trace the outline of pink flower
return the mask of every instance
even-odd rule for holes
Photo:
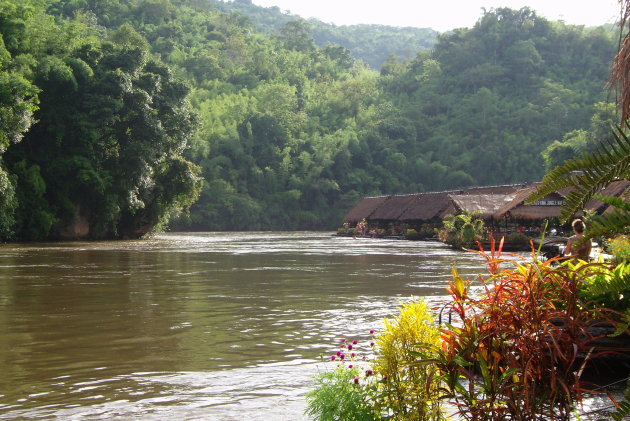
[[[336,357],[334,354],[332,357],[331,355],[331,359],[333,362],[336,358]]]
[[[355,357],[357,355],[354,353],[355,352],[351,353],[351,357]]]
[[[348,346],[348,350],[352,350],[353,346],[349,344]]]
[[[346,340],[347,339],[343,338],[341,340],[342,343],[346,342]]]
[[[340,358],[343,360],[345,357],[345,355],[344,354],[340,354]]]
[[[359,342],[357,340],[353,340],[352,344],[353,343],[355,345]]]

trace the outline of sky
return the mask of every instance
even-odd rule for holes
[[[615,22],[621,9],[617,0],[484,0],[335,0],[251,0],[254,4],[265,7],[278,6],[282,12],[289,11],[293,14],[306,18],[314,17],[324,22],[339,25],[368,24],[378,24],[396,26],[409,26],[433,29],[442,32],[461,27],[472,27],[482,15],[482,8],[488,9],[503,7],[518,9],[527,6],[549,20],[562,20],[568,24],[595,26]]]

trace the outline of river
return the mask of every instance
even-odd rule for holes
[[[399,303],[419,296],[431,301],[442,299],[454,260],[462,274],[470,278],[483,271],[483,263],[476,254],[456,252],[439,243],[343,238],[316,232],[251,232],[243,233],[168,233],[143,241],[6,244],[0,246],[0,419],[277,420],[304,420],[304,393],[312,387],[311,377],[324,367],[320,356],[329,356],[342,336],[368,343],[370,329],[379,329],[383,318],[395,315]]]

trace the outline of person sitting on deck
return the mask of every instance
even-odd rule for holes
[[[571,256],[584,261],[589,261],[591,250],[591,240],[584,241],[580,241],[583,237],[585,226],[584,222],[580,219],[575,219],[571,224],[575,234],[568,239],[564,252],[564,256]]]

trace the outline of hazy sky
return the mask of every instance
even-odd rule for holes
[[[550,20],[563,20],[569,24],[593,26],[614,22],[619,15],[620,7],[617,0],[505,0],[499,1],[489,0],[284,0],[252,0],[254,4],[266,7],[277,6],[283,11],[287,11],[305,18],[313,17],[328,23],[347,25],[364,23],[400,26],[429,27],[442,32],[459,27],[472,27],[482,14],[482,8],[509,7],[515,9],[527,6],[536,11],[540,15]]]

